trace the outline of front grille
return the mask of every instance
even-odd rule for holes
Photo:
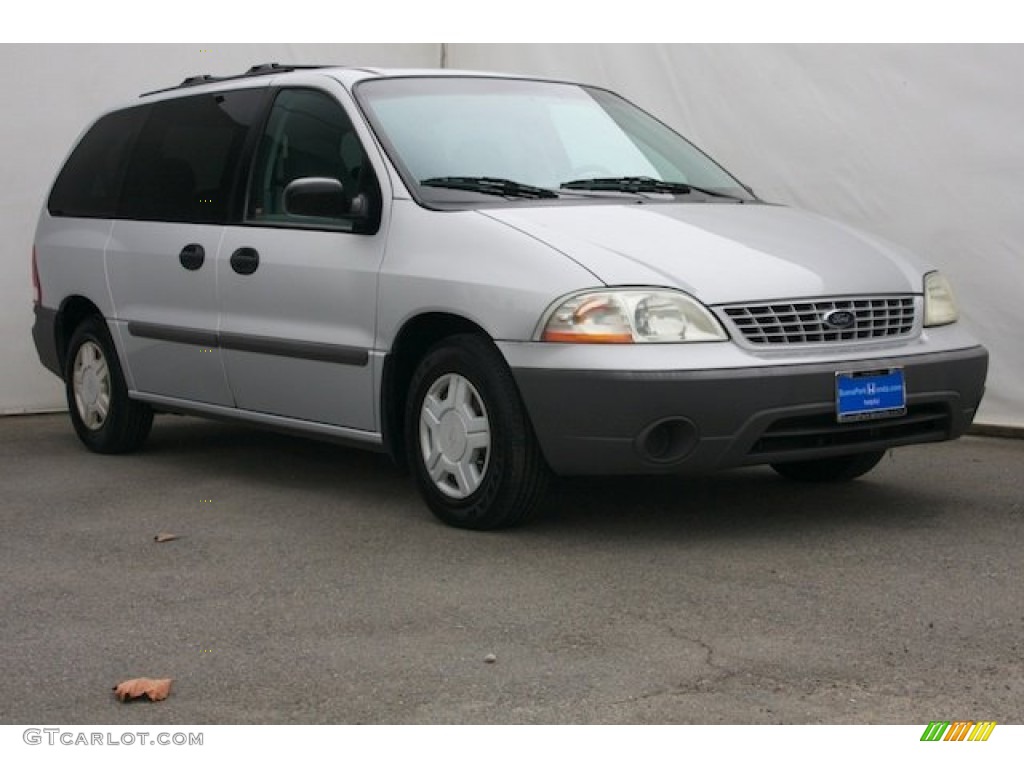
[[[766,303],[726,306],[724,312],[746,341],[755,345],[814,344],[853,341],[866,341],[883,338],[907,336],[913,331],[915,322],[915,302],[913,296],[887,296],[883,297],[859,297],[796,302]],[[854,323],[848,328],[839,329],[828,326],[824,321],[825,315],[833,311],[848,311],[854,316]]]
[[[832,414],[785,418],[772,423],[748,451],[751,458],[766,455],[773,455],[854,445],[886,443],[893,444],[946,439],[952,426],[949,409],[941,404],[930,403],[910,406],[906,415],[896,419],[884,419],[839,425]]]

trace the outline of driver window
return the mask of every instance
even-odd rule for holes
[[[258,148],[249,194],[247,218],[252,223],[274,224],[352,230],[355,219],[366,212],[376,185],[370,165],[351,123],[341,106],[326,93],[308,89],[283,90],[277,97]],[[342,191],[336,210],[321,211],[314,215],[289,214],[285,208],[285,190],[292,181],[309,178],[330,179],[340,182]]]

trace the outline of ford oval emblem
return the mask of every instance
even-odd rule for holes
[[[848,310],[834,309],[823,314],[822,319],[823,323],[830,328],[841,330],[846,330],[852,328],[856,322],[856,317],[854,313]]]

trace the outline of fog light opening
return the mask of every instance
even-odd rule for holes
[[[691,453],[697,442],[698,436],[698,429],[690,420],[680,417],[673,417],[658,421],[644,429],[636,439],[636,447],[645,460],[661,464],[677,462],[682,460]]]

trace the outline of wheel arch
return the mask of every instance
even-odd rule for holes
[[[68,345],[75,330],[86,318],[94,315],[103,318],[103,314],[96,304],[86,297],[79,295],[74,295],[65,298],[61,303],[54,328],[56,347],[62,372],[66,375]]]
[[[443,339],[460,334],[474,334],[493,342],[492,337],[478,324],[458,314],[439,312],[425,312],[407,320],[396,335],[390,350],[384,360],[380,396],[381,429],[385,450],[402,470],[407,468],[407,459],[404,442],[404,416],[408,395],[408,388],[417,365],[427,351]]]

